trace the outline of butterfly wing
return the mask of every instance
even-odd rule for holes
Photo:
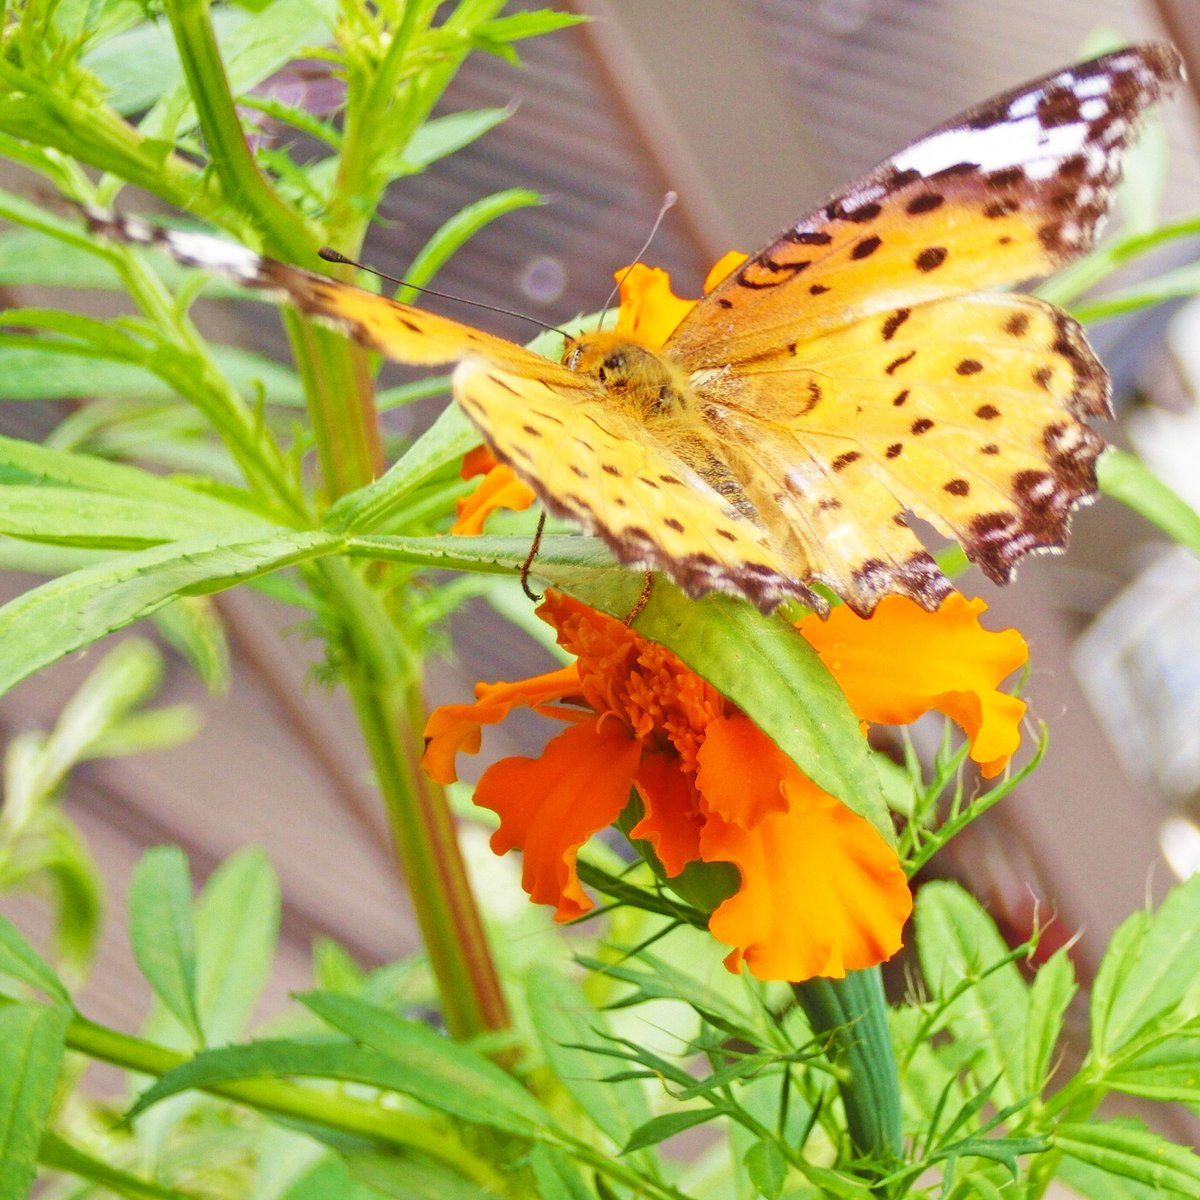
[[[723,367],[878,313],[1044,275],[1092,245],[1120,179],[1122,154],[1138,130],[1141,112],[1183,77],[1179,55],[1168,45],[1151,44],[1123,50],[1068,68],[987,101],[926,135],[789,229],[727,276],[696,306],[666,343],[674,358],[692,368]]]
[[[692,444],[647,438],[644,426],[605,403],[603,390],[592,380],[539,358],[535,364],[470,356],[454,372],[454,394],[470,418],[485,432],[490,448],[539,494],[548,508],[602,537],[622,563],[660,569],[694,597],[714,589],[744,594],[767,612],[788,596],[815,603],[809,590],[790,572],[762,529],[740,512],[693,468]]]
[[[602,385],[513,343],[452,320],[408,306],[323,276],[258,256],[247,249],[212,237],[163,229],[136,219],[89,210],[86,215],[93,230],[113,239],[161,247],[182,263],[216,271],[249,288],[280,294],[301,311],[349,334],[361,343],[395,360],[428,365],[459,363],[453,375],[453,393],[495,454],[538,493],[549,508],[602,537],[622,563],[661,569],[694,596],[717,588],[744,594],[768,611],[786,597],[812,599],[806,587],[791,577],[761,528],[733,507],[667,442],[648,438],[644,427],[606,403]]]
[[[666,351],[686,368],[727,459],[788,565],[803,580],[821,580],[865,614],[888,592],[904,593],[933,609],[949,586],[904,522],[907,508],[953,536],[992,579],[1005,582],[1024,553],[1063,546],[1071,507],[1095,492],[1095,459],[1104,445],[1084,419],[1107,414],[1107,378],[1075,321],[1030,297],[976,295],[980,289],[1043,274],[1090,245],[1106,211],[1141,110],[1181,76],[1179,59],[1168,46],[1145,46],[1122,51],[1065,70],[988,102],[921,139],[746,261],[701,301],[667,342]]]

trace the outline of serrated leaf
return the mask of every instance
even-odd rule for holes
[[[787,1172],[787,1161],[778,1144],[774,1140],[762,1139],[753,1144],[745,1156],[744,1161],[750,1181],[761,1195],[768,1200],[774,1200],[781,1195]]]
[[[1200,1195],[1200,1156],[1191,1150],[1128,1123],[1094,1122],[1060,1124],[1054,1135],[1055,1147],[1063,1153],[1111,1174],[1162,1190],[1174,1191],[1185,1198]]]
[[[1105,990],[1101,1000],[1093,999],[1093,1040],[1097,1054],[1109,1059],[1119,1047],[1131,1040],[1142,1027],[1181,1002],[1200,973],[1200,874],[1171,890],[1148,924],[1138,922],[1134,927],[1141,935],[1129,941],[1115,937],[1108,954],[1119,953],[1124,966],[1119,972],[1105,979]]]
[[[57,1084],[70,1010],[60,1006],[16,1003],[0,1009],[0,1120],[0,1200],[26,1200],[34,1176],[41,1133]]]
[[[128,896],[130,938],[134,956],[142,973],[156,994],[188,1032],[196,1044],[203,1044],[204,1038],[196,1002],[195,932],[193,923],[191,883],[186,859],[181,849],[172,845],[149,849],[135,868]]]
[[[0,533],[53,544],[105,550],[128,550],[213,534],[229,527],[229,514],[218,515],[205,506],[167,504],[142,497],[131,498],[70,488],[12,485],[0,486]],[[239,523],[244,528],[253,528],[254,517],[243,513]],[[270,529],[270,522],[262,521],[261,528]]]
[[[521,1135],[552,1127],[549,1114],[528,1091],[488,1059],[422,1025],[349,995],[326,992],[309,992],[295,997],[324,1021],[382,1056],[403,1071],[403,1085],[387,1085],[436,1109],[465,1120]]]
[[[32,948],[8,919],[0,915],[0,975],[23,983],[65,1004],[70,1005],[70,996],[65,986],[51,969]]]
[[[1178,543],[1200,555],[1200,514],[1159,478],[1139,459],[1133,455],[1110,447],[1097,461],[1099,491],[1129,507]]]
[[[1065,947],[1055,953],[1038,971],[1029,990],[1028,1020],[1025,1031],[1025,1081],[1032,1092],[1039,1093],[1045,1085],[1066,1011],[1077,990],[1073,965]]]
[[[427,1036],[443,1044],[418,1046],[416,1037],[408,1039],[410,1050],[402,1060],[352,1043],[306,1042],[278,1039],[205,1051],[164,1075],[140,1096],[125,1117],[129,1121],[161,1100],[188,1090],[253,1079],[282,1079],[297,1076],[362,1084],[406,1095],[452,1117],[519,1136],[529,1136],[552,1126],[548,1116],[528,1092],[488,1061],[426,1029]],[[485,1069],[490,1068],[507,1082],[498,1086]]]
[[[1029,1001],[1027,989],[1015,964],[1010,962],[996,970],[991,969],[1010,953],[993,922],[975,899],[955,884],[933,881],[917,891],[914,915],[917,945],[926,982],[935,997],[947,997],[967,978],[976,981],[947,1009],[947,1021],[957,1040],[975,1049],[974,1067],[977,1078],[996,1079],[995,1096],[998,1105],[1005,1108],[1026,1098],[1028,1088],[1025,1076],[1024,1043]]]
[[[110,558],[31,590],[0,608],[0,692],[55,660],[153,612],[181,595],[211,593],[302,561],[338,552],[344,543],[337,535],[279,529],[268,536],[239,529],[214,537],[189,540]]]
[[[534,967],[526,977],[525,988],[530,1015],[539,1044],[557,1079],[597,1128],[617,1146],[626,1145],[636,1128],[648,1122],[651,1116],[643,1085],[633,1080],[620,1083],[607,1082],[603,1077],[606,1060],[579,1047],[603,1041],[607,1024],[605,1016],[590,1005],[581,991],[573,986],[553,966]]]
[[[1193,1021],[1191,1033],[1169,1036],[1164,1042],[1104,1072],[1103,1083],[1106,1087],[1128,1094],[1166,1102],[1173,1101],[1200,1106],[1200,1022]]]

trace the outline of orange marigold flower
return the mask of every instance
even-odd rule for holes
[[[620,302],[615,330],[651,349],[659,349],[697,301],[678,298],[672,294],[668,272],[638,263],[617,272]],[[457,501],[457,518],[450,531],[455,534],[472,537],[481,534],[488,514],[499,507],[523,512],[536,498],[534,490],[518,479],[508,466],[499,464],[486,446],[479,446],[464,457],[461,474],[465,480],[479,474],[485,476],[473,493]],[[705,282],[706,293],[747,257],[743,253],[729,252],[714,265]]]
[[[476,802],[500,815],[493,850],[523,849],[523,885],[533,900],[555,905],[558,920],[573,919],[593,907],[576,874],[576,853],[589,837],[616,821],[635,790],[644,813],[629,837],[649,842],[669,878],[694,861],[730,863],[739,869],[740,887],[711,913],[709,930],[733,949],[725,963],[736,972],[743,963],[759,978],[798,981],[815,976],[834,977],[885,960],[897,951],[912,902],[895,854],[873,826],[817,787],[740,710],[664,648],[569,597],[549,592],[538,613],[558,630],[558,641],[575,656],[574,664],[518,683],[477,684],[475,704],[437,708],[426,727],[425,769],[440,782],[453,782],[456,752],[478,752],[483,725],[498,723],[517,705],[569,723],[537,758],[509,757],[487,768],[476,790]],[[797,629],[814,645],[864,721],[907,722],[934,708],[962,724],[986,773],[996,773],[1016,749],[1023,704],[995,690],[1001,679],[1025,660],[1025,645],[1016,632],[990,633],[977,623],[984,604],[954,595],[933,615],[902,597],[884,601],[870,621],[839,607],[826,622],[804,619]]]

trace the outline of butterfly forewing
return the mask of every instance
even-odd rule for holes
[[[673,333],[667,347],[683,364],[696,367],[732,365],[876,313],[1045,275],[1092,244],[1120,178],[1122,154],[1137,130],[1143,110],[1182,77],[1180,58],[1168,45],[1147,45],[1119,51],[1064,70],[988,101],[925,136],[787,230],[725,278]]]
[[[1108,378],[1073,319],[1029,297],[976,294],[987,287],[1043,275],[1091,244],[1120,176],[1120,159],[1145,107],[1181,76],[1179,58],[1168,46],[1124,50],[1068,69],[989,101],[919,140],[750,258],[701,301],[667,342],[666,351],[687,369],[728,459],[794,574],[826,583],[860,612],[869,613],[882,596],[897,591],[935,608],[949,587],[907,527],[907,509],[959,540],[986,574],[1004,583],[1023,554],[1064,546],[1071,508],[1095,494],[1095,461],[1104,444],[1084,420],[1108,415]]]

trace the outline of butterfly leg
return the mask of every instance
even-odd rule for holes
[[[535,603],[541,600],[542,596],[533,592],[529,585],[529,575],[540,546],[546,520],[546,513],[543,508],[539,518],[530,549],[520,569],[520,579],[522,588],[527,597]]]
[[[623,621],[624,625],[631,626],[636,619],[644,609],[649,600],[651,594],[653,581],[653,573],[647,569],[645,573],[643,587],[638,599]]]

